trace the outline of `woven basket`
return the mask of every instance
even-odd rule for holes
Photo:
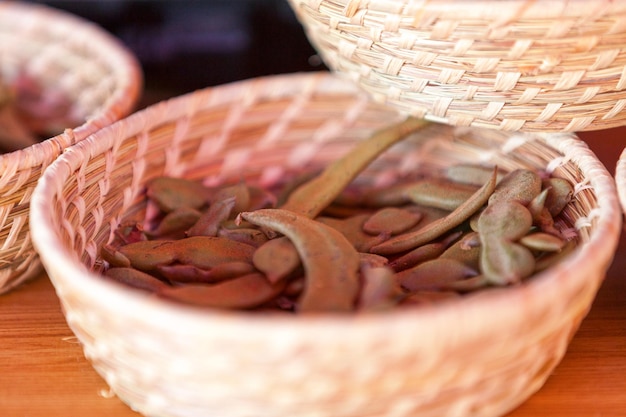
[[[617,187],[618,196],[623,210],[626,216],[626,147],[619,156],[615,170],[615,179]]]
[[[616,250],[621,218],[614,180],[584,143],[571,134],[518,134],[434,124],[391,148],[361,175],[399,174],[411,169],[440,169],[456,162],[493,162],[507,171],[520,167],[545,169],[576,184],[575,200],[565,209],[565,224],[579,230],[579,247],[570,257],[519,287],[485,291],[455,302],[376,314],[334,315],[298,315],[204,310],[167,303],[100,277],[99,247],[113,239],[113,231],[125,220],[143,218],[146,207],[144,185],[152,178],[166,174],[217,183],[245,178],[268,182],[292,169],[323,167],[376,130],[400,119],[399,113],[371,102],[355,85],[325,72],[258,78],[202,90],[151,106],[103,129],[70,148],[46,170],[33,195],[31,209],[33,241],[60,298],[67,322],[84,346],[84,354],[116,394],[133,409],[147,416],[169,417],[214,416],[226,417],[463,416],[497,416],[511,410],[540,388],[564,354],[569,342],[588,310]]]
[[[606,0],[556,0],[552,1],[516,0],[493,1],[489,0],[400,0],[378,1],[346,0],[289,0],[309,39],[329,68],[348,75],[376,100],[393,106],[405,113],[458,126],[485,127],[509,131],[579,131],[609,128],[625,124],[626,54],[623,49],[626,39],[626,2]]]
[[[0,155],[0,283],[0,293],[12,289],[41,270],[41,265],[32,246],[29,234],[28,219],[29,200],[36,183],[44,169],[68,146],[131,112],[141,92],[142,74],[138,62],[118,41],[95,25],[69,14],[48,7],[16,2],[0,2],[0,76],[5,83],[12,84],[19,78],[27,77],[36,81],[43,91],[42,100],[52,95],[66,97],[68,104],[65,125],[59,125],[58,119],[51,119],[32,128],[33,132],[44,137],[59,135],[24,149]]]

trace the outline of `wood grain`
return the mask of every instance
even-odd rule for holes
[[[0,414],[4,417],[60,417],[77,416],[100,417],[129,417],[138,415],[110,393],[106,385],[84,358],[80,346],[65,323],[54,289],[46,276],[42,275],[10,293],[0,297]],[[573,340],[564,359],[542,389],[506,417],[615,417],[626,416],[626,238],[622,237],[618,252],[592,308]],[[626,127],[580,134],[612,173],[622,149],[626,146]]]

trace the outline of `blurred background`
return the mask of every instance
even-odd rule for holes
[[[110,0],[104,1],[72,0],[54,1],[28,1],[46,5],[67,11],[96,23],[117,37],[138,57],[144,70],[146,90],[142,105],[197,89],[256,76],[303,71],[313,71],[326,69],[306,39],[302,29],[285,0]]]

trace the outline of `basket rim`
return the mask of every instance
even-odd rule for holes
[[[166,115],[165,108],[173,108],[195,100],[214,89],[242,88],[251,87],[252,83],[276,81],[299,83],[321,75],[309,73],[267,76],[204,89],[152,105],[106,127],[71,147],[52,163],[38,182],[31,200],[30,226],[35,232],[32,237],[34,247],[39,253],[44,265],[55,263],[55,269],[63,271],[63,280],[71,284],[72,291],[84,292],[124,309],[134,308],[151,317],[150,321],[179,331],[183,327],[197,331],[218,323],[261,336],[276,332],[286,335],[304,325],[313,333],[319,331],[345,338],[363,329],[389,331],[391,325],[402,329],[409,324],[424,331],[435,331],[453,322],[464,323],[485,318],[485,304],[499,312],[498,321],[514,320],[521,310],[529,312],[536,301],[553,299],[564,291],[576,291],[577,281],[585,280],[597,266],[608,267],[618,242],[622,219],[613,178],[584,143],[570,134],[534,134],[565,155],[567,159],[584,168],[589,177],[589,185],[597,190],[599,196],[594,218],[596,229],[590,239],[565,261],[539,274],[532,280],[522,286],[488,291],[456,301],[418,310],[410,309],[396,309],[383,313],[338,315],[326,314],[299,316],[280,314],[261,314],[242,311],[211,310],[167,303],[127,290],[121,285],[104,280],[84,266],[74,263],[63,249],[51,226],[54,222],[50,216],[49,202],[54,194],[53,177],[64,179],[80,166],[82,156],[93,156],[110,146],[116,136],[128,134],[125,121],[130,118],[145,120]],[[454,328],[464,332],[464,326],[460,325]]]
[[[89,38],[106,57],[116,63],[113,66],[116,78],[119,82],[119,86],[96,113],[90,114],[80,126],[69,127],[63,132],[43,140],[29,147],[5,153],[0,153],[0,169],[4,172],[6,167],[21,169],[27,169],[39,166],[43,162],[57,156],[62,149],[84,138],[132,111],[139,100],[143,85],[143,72],[137,57],[116,37],[95,23],[65,11],[41,4],[33,4],[17,2],[0,2],[0,15],[8,14],[12,20],[17,19],[46,22],[42,27],[64,30],[71,30],[78,37]]]

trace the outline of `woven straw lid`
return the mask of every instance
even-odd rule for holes
[[[505,414],[541,387],[563,356],[572,336],[588,311],[617,246],[622,219],[613,178],[584,143],[571,134],[510,134],[492,129],[482,130],[433,124],[385,152],[363,175],[378,181],[415,169],[440,170],[453,163],[478,162],[508,170],[519,168],[541,169],[575,183],[575,198],[564,211],[561,227],[572,227],[578,232],[577,251],[520,286],[482,292],[453,302],[376,314],[342,315],[297,315],[206,310],[171,304],[104,279],[98,250],[112,239],[120,222],[143,218],[146,208],[145,183],[159,175],[181,176],[211,184],[243,179],[268,184],[292,170],[321,168],[382,127],[399,121],[398,113],[374,103],[352,83],[324,72],[259,78],[206,89],[156,104],[102,129],[64,152],[45,172],[30,201],[33,240],[60,299],[68,323],[84,347],[85,356],[123,402],[146,416],[292,417],[405,416],[493,416]]]
[[[63,97],[69,104],[62,123],[51,119],[37,125],[37,133],[46,137],[61,133],[67,127],[67,132],[24,149],[0,155],[0,277],[0,292],[6,292],[40,271],[41,266],[30,240],[28,221],[28,213],[31,194],[42,172],[65,148],[132,111],[141,92],[142,74],[138,61],[120,42],[95,25],[72,15],[44,6],[15,2],[0,2],[0,78],[9,85],[24,77],[34,80],[41,87],[43,100],[50,96]]]
[[[483,127],[509,131],[578,131],[603,129],[625,124],[626,52],[626,2],[606,0],[497,0],[398,0],[376,1],[354,0],[289,0],[309,39],[329,68],[345,74],[378,101],[395,107],[405,113],[452,125]]]

